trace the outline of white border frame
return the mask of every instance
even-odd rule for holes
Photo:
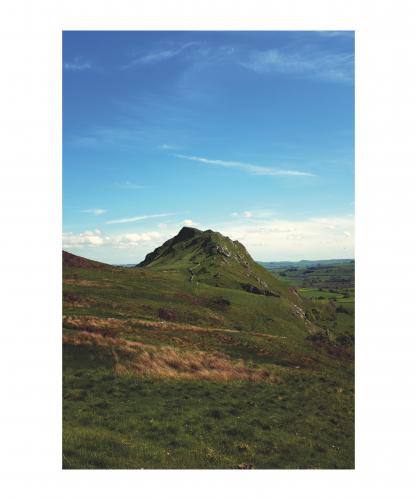
[[[414,1],[300,0],[241,0],[109,1],[97,0],[45,1],[3,1],[0,11],[2,63],[1,121],[3,162],[0,171],[1,200],[2,260],[6,278],[2,285],[6,307],[3,314],[1,379],[4,384],[2,413],[3,499],[85,499],[144,498],[195,499],[232,498],[249,499],[281,496],[286,499],[350,499],[363,496],[368,499],[412,498],[416,442],[416,406],[412,373],[415,348],[414,279],[401,280],[414,264],[416,252],[415,223],[413,212],[415,170],[411,158],[415,150],[416,105],[415,35],[416,5]],[[61,31],[68,30],[153,30],[356,30],[356,192],[357,326],[356,471],[61,471],[61,361],[60,356],[61,278]]]

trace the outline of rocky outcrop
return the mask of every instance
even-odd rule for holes
[[[266,289],[262,289],[248,283],[246,284],[242,284],[242,287],[245,291],[259,295],[269,296],[280,297],[280,295],[271,291]]]

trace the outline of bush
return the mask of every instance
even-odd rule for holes
[[[342,313],[350,315],[350,310],[345,307],[341,305],[340,305],[336,308],[336,312],[338,313]]]
[[[336,338],[336,342],[338,345],[345,346],[353,346],[354,342],[354,338],[353,335],[345,334],[341,334],[343,335],[338,335]]]
[[[170,310],[162,308],[161,307],[158,311],[158,317],[165,320],[172,321],[176,321],[177,319],[177,315],[175,311]]]
[[[222,297],[217,297],[213,299],[211,303],[212,307],[216,308],[216,309],[224,311],[225,310],[230,307],[231,303],[229,299]]]

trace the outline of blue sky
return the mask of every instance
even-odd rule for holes
[[[354,167],[354,36],[352,32],[317,32],[63,32],[63,248],[80,255],[111,263],[135,263],[185,225],[217,230],[243,243],[256,260],[287,260],[353,257]]]

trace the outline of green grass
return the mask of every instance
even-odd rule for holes
[[[341,469],[354,467],[354,382],[353,357],[354,303],[343,298],[343,292],[327,292],[324,300],[317,300],[318,289],[300,290],[300,296],[289,288],[282,276],[272,284],[281,297],[252,294],[237,287],[228,288],[225,283],[210,283],[210,277],[201,273],[199,284],[189,281],[189,272],[182,264],[152,268],[100,269],[64,268],[64,315],[158,321],[168,318],[170,323],[201,326],[208,330],[195,331],[185,328],[152,328],[139,324],[130,329],[108,327],[103,334],[160,348],[167,346],[180,350],[227,354],[232,362],[244,362],[248,367],[267,370],[277,378],[273,383],[260,382],[185,380],[122,374],[117,369],[117,352],[113,349],[82,345],[63,345],[63,468],[122,468],[308,468]],[[313,340],[308,332],[308,323],[328,333]],[[305,310],[307,320],[294,312],[294,305]],[[65,334],[71,336],[77,331],[66,327]],[[230,276],[240,272],[238,268],[233,268]]]
[[[353,468],[353,395],[351,387],[340,380],[298,370],[297,374],[285,376],[281,382],[275,384],[231,383],[225,384],[200,381],[175,381],[116,376],[107,368],[85,370],[67,368],[64,378],[64,468],[237,468],[246,464],[254,468]]]

